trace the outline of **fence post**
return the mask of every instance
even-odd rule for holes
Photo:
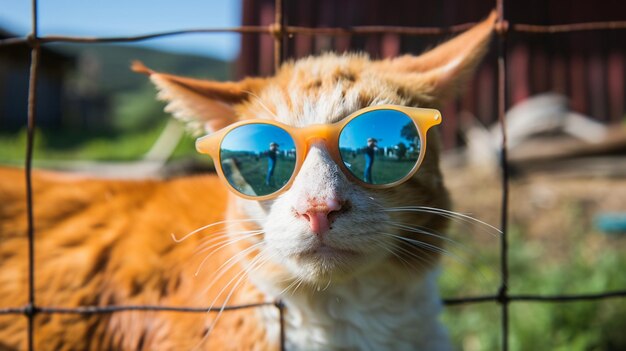
[[[27,326],[27,345],[29,351],[34,349],[34,321],[37,311],[35,300],[35,261],[34,252],[35,248],[34,231],[34,219],[32,181],[32,163],[34,142],[36,123],[36,112],[38,72],[40,55],[40,44],[38,38],[38,4],[37,0],[32,0],[31,4],[32,28],[32,32],[28,38],[28,41],[31,48],[31,59],[29,77],[28,104],[27,119],[27,139],[25,163],[26,199],[27,204],[28,256],[28,302],[24,310],[24,313],[28,319]]]
[[[502,351],[508,351],[509,347],[509,307],[508,284],[508,236],[507,232],[508,222],[509,188],[509,170],[507,158],[507,143],[506,110],[506,85],[507,81],[506,72],[506,36],[508,29],[508,23],[504,18],[504,0],[497,0],[496,7],[498,17],[496,22],[495,29],[498,36],[498,57],[497,61],[498,65],[498,119],[500,123],[502,138],[501,143],[500,162],[502,170],[502,175],[501,184],[502,188],[501,209],[501,225],[500,254],[501,282],[497,296],[497,300],[501,307],[501,317]]]
[[[283,0],[275,0],[275,20],[273,25],[271,26],[270,31],[274,38],[274,68],[276,72],[280,66],[282,62],[283,57],[283,42],[285,27],[284,29],[283,10]]]

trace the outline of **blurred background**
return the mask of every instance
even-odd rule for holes
[[[546,34],[511,32],[507,34],[507,118],[510,152],[510,292],[514,294],[577,294],[626,289],[626,140],[626,29]],[[34,166],[111,177],[161,177],[212,169],[210,161],[196,154],[192,139],[162,111],[163,104],[154,100],[155,91],[145,78],[128,70],[131,60],[138,59],[156,70],[216,80],[238,79],[248,75],[271,75],[274,62],[274,38],[268,34],[193,34],[128,44],[47,44],[42,51]],[[443,107],[444,173],[455,202],[454,209],[499,226],[502,192],[498,157],[501,138],[497,121],[497,69],[495,44],[464,94]],[[40,35],[126,36],[181,29],[273,24],[274,0],[212,1],[132,1],[82,2],[60,0],[39,2]],[[551,303],[514,302],[511,306],[511,350],[626,350],[626,301],[620,298],[585,302]],[[369,25],[440,27],[479,21],[495,6],[493,1],[472,0],[466,1],[299,0],[283,2],[283,22],[289,26],[342,27]],[[451,236],[457,243],[449,245],[440,285],[446,297],[496,293],[499,282],[499,239],[486,226],[459,222],[453,226]],[[24,162],[29,56],[28,45],[0,46],[0,164],[21,166]],[[377,59],[408,53],[419,54],[451,35],[414,36],[386,34],[328,36],[295,35],[283,38],[283,58],[292,59],[326,51],[365,51]],[[512,24],[550,25],[583,22],[626,21],[626,3],[620,0],[592,1],[573,0],[531,1],[509,0],[505,2],[505,17]],[[500,306],[490,303],[447,307],[444,318],[460,350],[497,350],[500,345]],[[17,0],[3,0],[0,15],[0,39],[26,36],[30,31],[30,2]]]

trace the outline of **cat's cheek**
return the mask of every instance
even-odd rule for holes
[[[259,227],[261,227],[266,220],[274,201],[273,200],[259,201],[245,199],[235,195],[230,196],[229,206],[228,219],[233,220],[241,220],[250,221],[250,225],[253,223]]]
[[[265,238],[268,248],[273,249],[279,256],[287,257],[298,253],[304,250],[316,239],[311,235],[307,224],[294,216],[288,203],[280,200],[275,201],[266,219],[264,228],[265,234]]]

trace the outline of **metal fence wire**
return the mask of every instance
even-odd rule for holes
[[[38,0],[32,0],[32,20],[31,35],[0,40],[0,45],[28,44],[31,50],[27,120],[27,141],[25,163],[25,174],[28,229],[28,302],[25,306],[0,309],[0,315],[23,314],[28,319],[27,337],[29,350],[34,350],[34,317],[39,314],[100,314],[124,311],[171,311],[185,313],[205,313],[213,311],[208,308],[200,308],[146,305],[102,306],[84,306],[73,308],[46,307],[37,305],[34,287],[35,272],[34,255],[35,250],[32,181],[32,162],[36,115],[38,69],[40,64],[41,45],[53,42],[78,43],[106,43],[137,42],[156,38],[194,33],[226,33],[271,34],[274,40],[274,62],[276,69],[282,63],[284,53],[283,48],[284,39],[293,34],[336,36],[356,34],[364,35],[387,34],[398,34],[410,36],[423,36],[461,32],[471,27],[473,22],[449,27],[359,26],[343,28],[299,27],[288,25],[283,12],[283,0],[275,0],[275,22],[269,26],[244,26],[229,28],[206,28],[154,33],[139,36],[107,37],[38,36]],[[509,347],[509,306],[513,301],[536,302],[551,302],[590,301],[617,297],[626,298],[626,290],[610,291],[593,294],[551,295],[521,295],[508,293],[509,266],[508,257],[508,237],[507,232],[509,193],[509,178],[507,158],[507,139],[505,118],[506,74],[506,54],[507,33],[514,32],[536,33],[546,35],[557,33],[598,30],[626,30],[626,21],[594,22],[554,25],[510,24],[504,17],[504,0],[496,0],[497,21],[495,29],[498,36],[497,69],[498,80],[497,85],[498,118],[502,131],[501,150],[501,203],[500,228],[502,232],[500,239],[500,263],[501,279],[497,294],[444,299],[445,305],[456,305],[486,302],[495,302],[501,306],[501,322],[502,350],[507,351]],[[280,301],[266,303],[226,306],[225,311],[255,308],[272,305],[279,309],[280,337],[280,349],[285,350],[284,304]]]

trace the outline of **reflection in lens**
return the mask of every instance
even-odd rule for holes
[[[296,154],[294,141],[286,131],[278,127],[267,124],[248,124],[236,128],[229,132],[224,138],[221,145],[220,154],[221,164],[223,172],[230,185],[243,194],[251,196],[264,196],[275,192],[280,189],[289,181],[295,168]]]
[[[421,143],[419,134],[414,123],[408,116],[401,112],[393,110],[375,110],[363,114],[355,118],[344,127],[339,138],[340,154],[345,165],[355,177],[367,183],[374,184],[390,184],[403,178],[413,169],[420,155]]]

